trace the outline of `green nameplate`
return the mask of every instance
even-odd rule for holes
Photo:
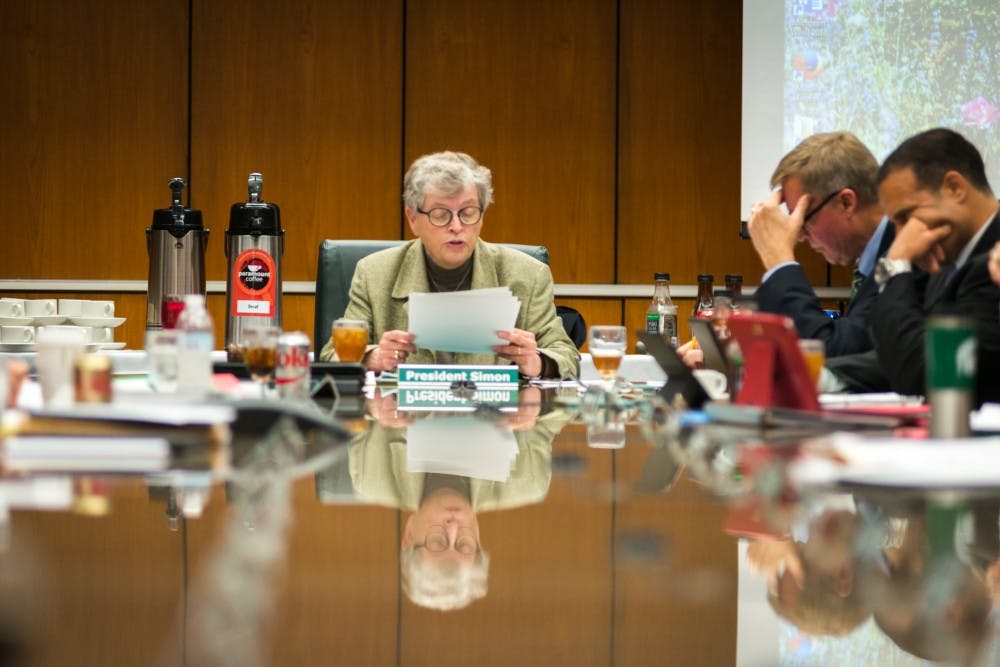
[[[397,367],[398,386],[411,385],[438,385],[451,386],[454,382],[473,383],[478,387],[517,386],[519,381],[517,366],[467,365],[413,364],[404,364]]]
[[[427,386],[420,387],[399,387],[397,397],[397,405],[400,410],[432,410],[471,411],[476,409],[478,405],[487,404],[501,410],[516,410],[518,403],[518,387],[492,387],[480,388],[466,395],[456,395],[450,388]]]

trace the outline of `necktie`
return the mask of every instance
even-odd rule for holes
[[[857,269],[854,272],[851,287],[851,292],[850,299],[853,301],[855,298],[862,282],[867,277]]]

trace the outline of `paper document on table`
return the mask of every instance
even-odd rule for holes
[[[970,415],[970,425],[974,432],[1000,432],[1000,404],[994,403],[984,403],[979,410],[972,411]]]
[[[409,299],[409,331],[415,335],[415,345],[420,348],[439,351],[477,353],[492,353],[493,346],[505,343],[497,335],[497,331],[508,331],[514,328],[521,303],[507,287],[439,293],[412,293]]]
[[[455,417],[451,418],[432,418],[420,420],[409,427],[407,433],[407,471],[412,472],[426,472],[457,475],[500,482],[505,482],[509,477],[518,453],[517,443],[511,427],[472,417]]]
[[[1000,467],[1000,438],[994,437],[917,440],[901,438],[872,438],[844,433],[835,433],[828,440],[833,457],[807,455],[792,464],[789,471],[792,479],[798,484],[822,484],[845,483],[900,487],[941,488],[1000,487],[1000,478],[996,472]]]

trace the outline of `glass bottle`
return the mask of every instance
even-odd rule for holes
[[[654,274],[654,291],[653,298],[646,312],[646,332],[662,335],[672,345],[676,347],[678,343],[677,328],[677,308],[672,301],[669,289],[670,273],[658,272]]]
[[[730,291],[731,306],[734,310],[739,309],[742,296],[743,274],[725,274],[725,281],[726,289]]]
[[[210,389],[213,370],[211,356],[214,345],[214,326],[213,321],[205,306],[205,296],[200,294],[189,294],[184,297],[184,308],[178,319],[177,328],[181,334],[178,343],[178,369],[177,384],[179,392],[195,396],[204,396]]]
[[[694,316],[702,318],[711,319],[714,315],[714,307],[713,290],[714,276],[711,274],[699,274],[697,277],[698,288],[697,301],[694,311]]]
[[[724,348],[731,337],[728,322],[732,310],[731,303],[731,294],[729,290],[725,289],[715,289],[713,292],[713,299],[714,309],[712,318],[714,331],[717,339]]]

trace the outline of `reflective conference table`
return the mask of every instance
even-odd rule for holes
[[[610,410],[531,388],[514,411],[482,407],[471,413],[407,412],[381,394],[346,409],[337,423],[244,406],[227,443],[176,442],[168,469],[145,473],[60,472],[6,473],[0,484],[3,524],[0,564],[0,665],[794,665],[925,664],[915,656],[994,664],[997,660],[991,623],[1000,492],[886,490],[873,486],[802,494],[792,489],[785,474],[801,436],[702,424],[640,399]]]

